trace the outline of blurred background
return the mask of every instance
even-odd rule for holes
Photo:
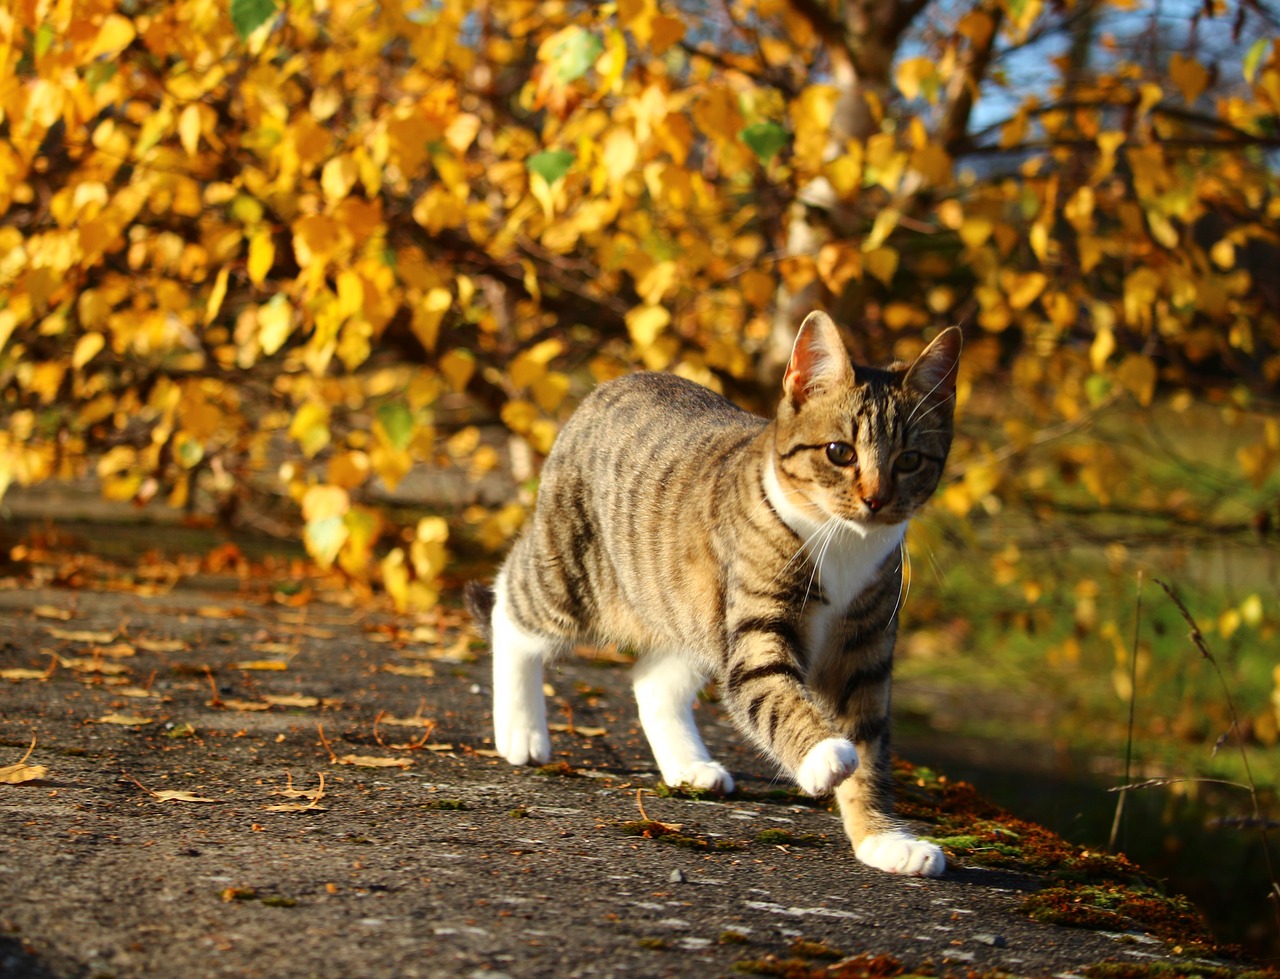
[[[637,368],[676,371],[767,415],[799,319],[821,307],[841,321],[858,363],[910,357],[945,324],[965,329],[957,441],[939,497],[911,530],[911,591],[904,613],[897,704],[900,749],[1083,844],[1120,848],[1197,899],[1223,937],[1280,953],[1265,830],[1274,828],[1280,710],[1276,531],[1280,528],[1280,10],[1262,0],[623,0],[604,4],[551,0],[229,0],[24,0],[0,10],[0,489],[8,546],[19,546],[24,520],[143,522],[121,546],[213,540],[232,533],[302,550],[356,602],[389,602],[408,615],[454,599],[457,582],[492,567],[532,507],[540,462],[575,403],[598,382]],[[1181,596],[1212,659],[1188,640],[1189,623],[1155,579]],[[1128,793],[1120,819],[1111,787],[1161,779]]]

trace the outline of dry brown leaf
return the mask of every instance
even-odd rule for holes
[[[33,612],[36,617],[66,621],[72,618],[73,613],[68,610],[49,605],[39,605],[34,608]]]
[[[162,653],[185,651],[190,648],[186,642],[178,640],[134,639],[134,646],[149,652]]]
[[[548,724],[548,730],[568,733],[572,735],[578,735],[590,738],[604,736],[607,732],[606,728],[594,727],[588,727],[577,725],[573,725],[562,723]]]
[[[420,716],[406,718],[402,718],[389,715],[380,715],[377,722],[381,725],[407,727],[435,727],[436,723],[434,720]]]
[[[322,702],[319,697],[297,694],[277,695],[265,694],[261,697],[266,703],[277,706],[308,708],[319,706]]]
[[[279,642],[262,642],[252,644],[250,648],[255,652],[271,655],[295,656],[299,650],[297,646],[292,644]]]
[[[138,699],[147,699],[168,700],[169,698],[157,692],[140,687],[132,686],[127,687],[123,687],[115,691],[117,695]]]
[[[429,663],[422,663],[413,665],[384,664],[383,671],[402,676],[430,678],[435,676],[435,671]]]
[[[219,803],[223,800],[197,796],[188,791],[180,790],[168,790],[154,791],[148,790],[154,799],[162,802]]]
[[[286,803],[263,807],[266,811],[281,812],[295,812],[321,810],[327,810],[327,808],[318,804],[320,799],[324,796],[325,777],[323,772],[317,773],[319,777],[319,786],[313,790],[300,790],[293,787],[291,773],[286,772],[288,783],[286,789],[272,790],[272,794],[284,796],[288,798],[304,798],[310,800],[306,803]]]
[[[421,745],[422,749],[437,752],[443,752],[454,751],[455,745],[451,743],[433,743],[429,744]]]
[[[229,608],[218,606],[203,606],[196,609],[195,614],[203,618],[222,619],[229,619],[242,617],[244,613],[243,609],[236,607]]]
[[[114,658],[124,658],[131,657],[136,655],[136,649],[132,644],[124,642],[120,642],[105,646],[100,646],[94,649],[94,654]]]
[[[230,710],[249,712],[255,712],[269,710],[271,705],[263,701],[253,701],[234,698],[220,698],[219,700],[206,702],[206,706],[224,708]]]
[[[378,768],[389,768],[393,767],[405,769],[413,766],[413,762],[403,758],[388,758],[373,756],[361,756],[349,754],[337,758],[337,763],[359,767]]]
[[[45,629],[52,637],[68,641],[99,644],[110,643],[116,638],[116,632],[110,632],[83,630],[66,630],[50,626]]]
[[[48,770],[44,765],[29,765],[25,763],[34,751],[36,744],[36,738],[33,734],[31,744],[19,762],[11,765],[0,767],[0,784],[17,784],[39,780],[47,774]]]
[[[283,661],[275,660],[251,660],[238,662],[233,664],[233,668],[248,671],[283,671],[288,669],[288,663]]]
[[[85,657],[58,657],[58,662],[63,666],[76,672],[95,673],[106,675],[117,675],[129,672],[127,667],[122,664],[105,661],[99,658]]]
[[[35,670],[23,668],[10,668],[8,669],[0,670],[0,678],[12,682],[18,682],[23,680],[38,679],[46,679],[49,675],[49,671]]]
[[[129,714],[114,712],[86,722],[94,723],[136,727],[148,725],[154,723],[154,719],[138,714]]]

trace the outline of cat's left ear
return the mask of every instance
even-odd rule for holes
[[[953,326],[945,329],[929,343],[908,370],[903,382],[905,386],[927,398],[948,399],[955,394],[959,360],[962,344],[962,335],[959,328]]]
[[[853,369],[846,349],[834,321],[825,312],[815,311],[807,316],[800,327],[783,380],[784,395],[797,410],[815,392],[853,383]]]

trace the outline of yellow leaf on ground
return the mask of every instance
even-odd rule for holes
[[[43,679],[48,677],[48,671],[20,668],[10,668],[8,669],[0,670],[0,678],[12,682],[18,682],[23,680],[38,679]]]
[[[111,643],[115,638],[117,633],[111,632],[80,630],[65,630],[54,627],[47,627],[46,631],[54,638],[83,643]]]
[[[279,695],[264,694],[262,699],[267,703],[276,706],[307,708],[319,706],[322,702],[320,698],[313,696],[297,694]]]
[[[16,784],[38,780],[44,777],[49,770],[43,765],[29,765],[21,763],[11,765],[0,767],[0,784]]]
[[[198,796],[188,791],[182,790],[163,790],[150,793],[156,801],[167,802],[180,802],[214,804],[221,802],[221,800]]]
[[[405,769],[413,767],[413,763],[407,759],[397,758],[389,758],[373,756],[360,756],[349,754],[338,758],[337,763],[359,767],[378,768],[389,768],[393,767]]]
[[[429,663],[420,663],[412,665],[386,664],[382,667],[383,671],[407,677],[435,677],[435,671]]]
[[[594,727],[586,727],[582,726],[557,723],[558,724],[548,724],[548,730],[567,733],[590,738],[604,736],[607,732],[606,728]]]
[[[134,727],[148,725],[154,723],[154,719],[137,714],[116,713],[112,712],[89,722],[95,723]]]
[[[38,605],[33,610],[33,614],[38,617],[66,621],[72,618],[72,613],[68,610],[49,605]]]
[[[257,660],[241,661],[233,664],[233,668],[248,671],[283,671],[288,669],[288,662],[279,660],[264,660]]]
[[[207,702],[207,706],[215,706],[224,709],[245,712],[256,712],[269,710],[271,705],[263,701],[252,701],[235,698],[227,698],[212,702]]]

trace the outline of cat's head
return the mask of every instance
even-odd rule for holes
[[[813,312],[806,318],[799,332],[784,376],[782,401],[779,406],[774,466],[779,484],[791,504],[799,508],[809,520],[824,522],[833,515],[857,524],[897,524],[907,519],[932,495],[940,479],[952,439],[955,390],[961,344],[961,333],[955,326],[942,331],[911,364],[895,363],[881,370],[852,365],[835,324],[824,312]]]

